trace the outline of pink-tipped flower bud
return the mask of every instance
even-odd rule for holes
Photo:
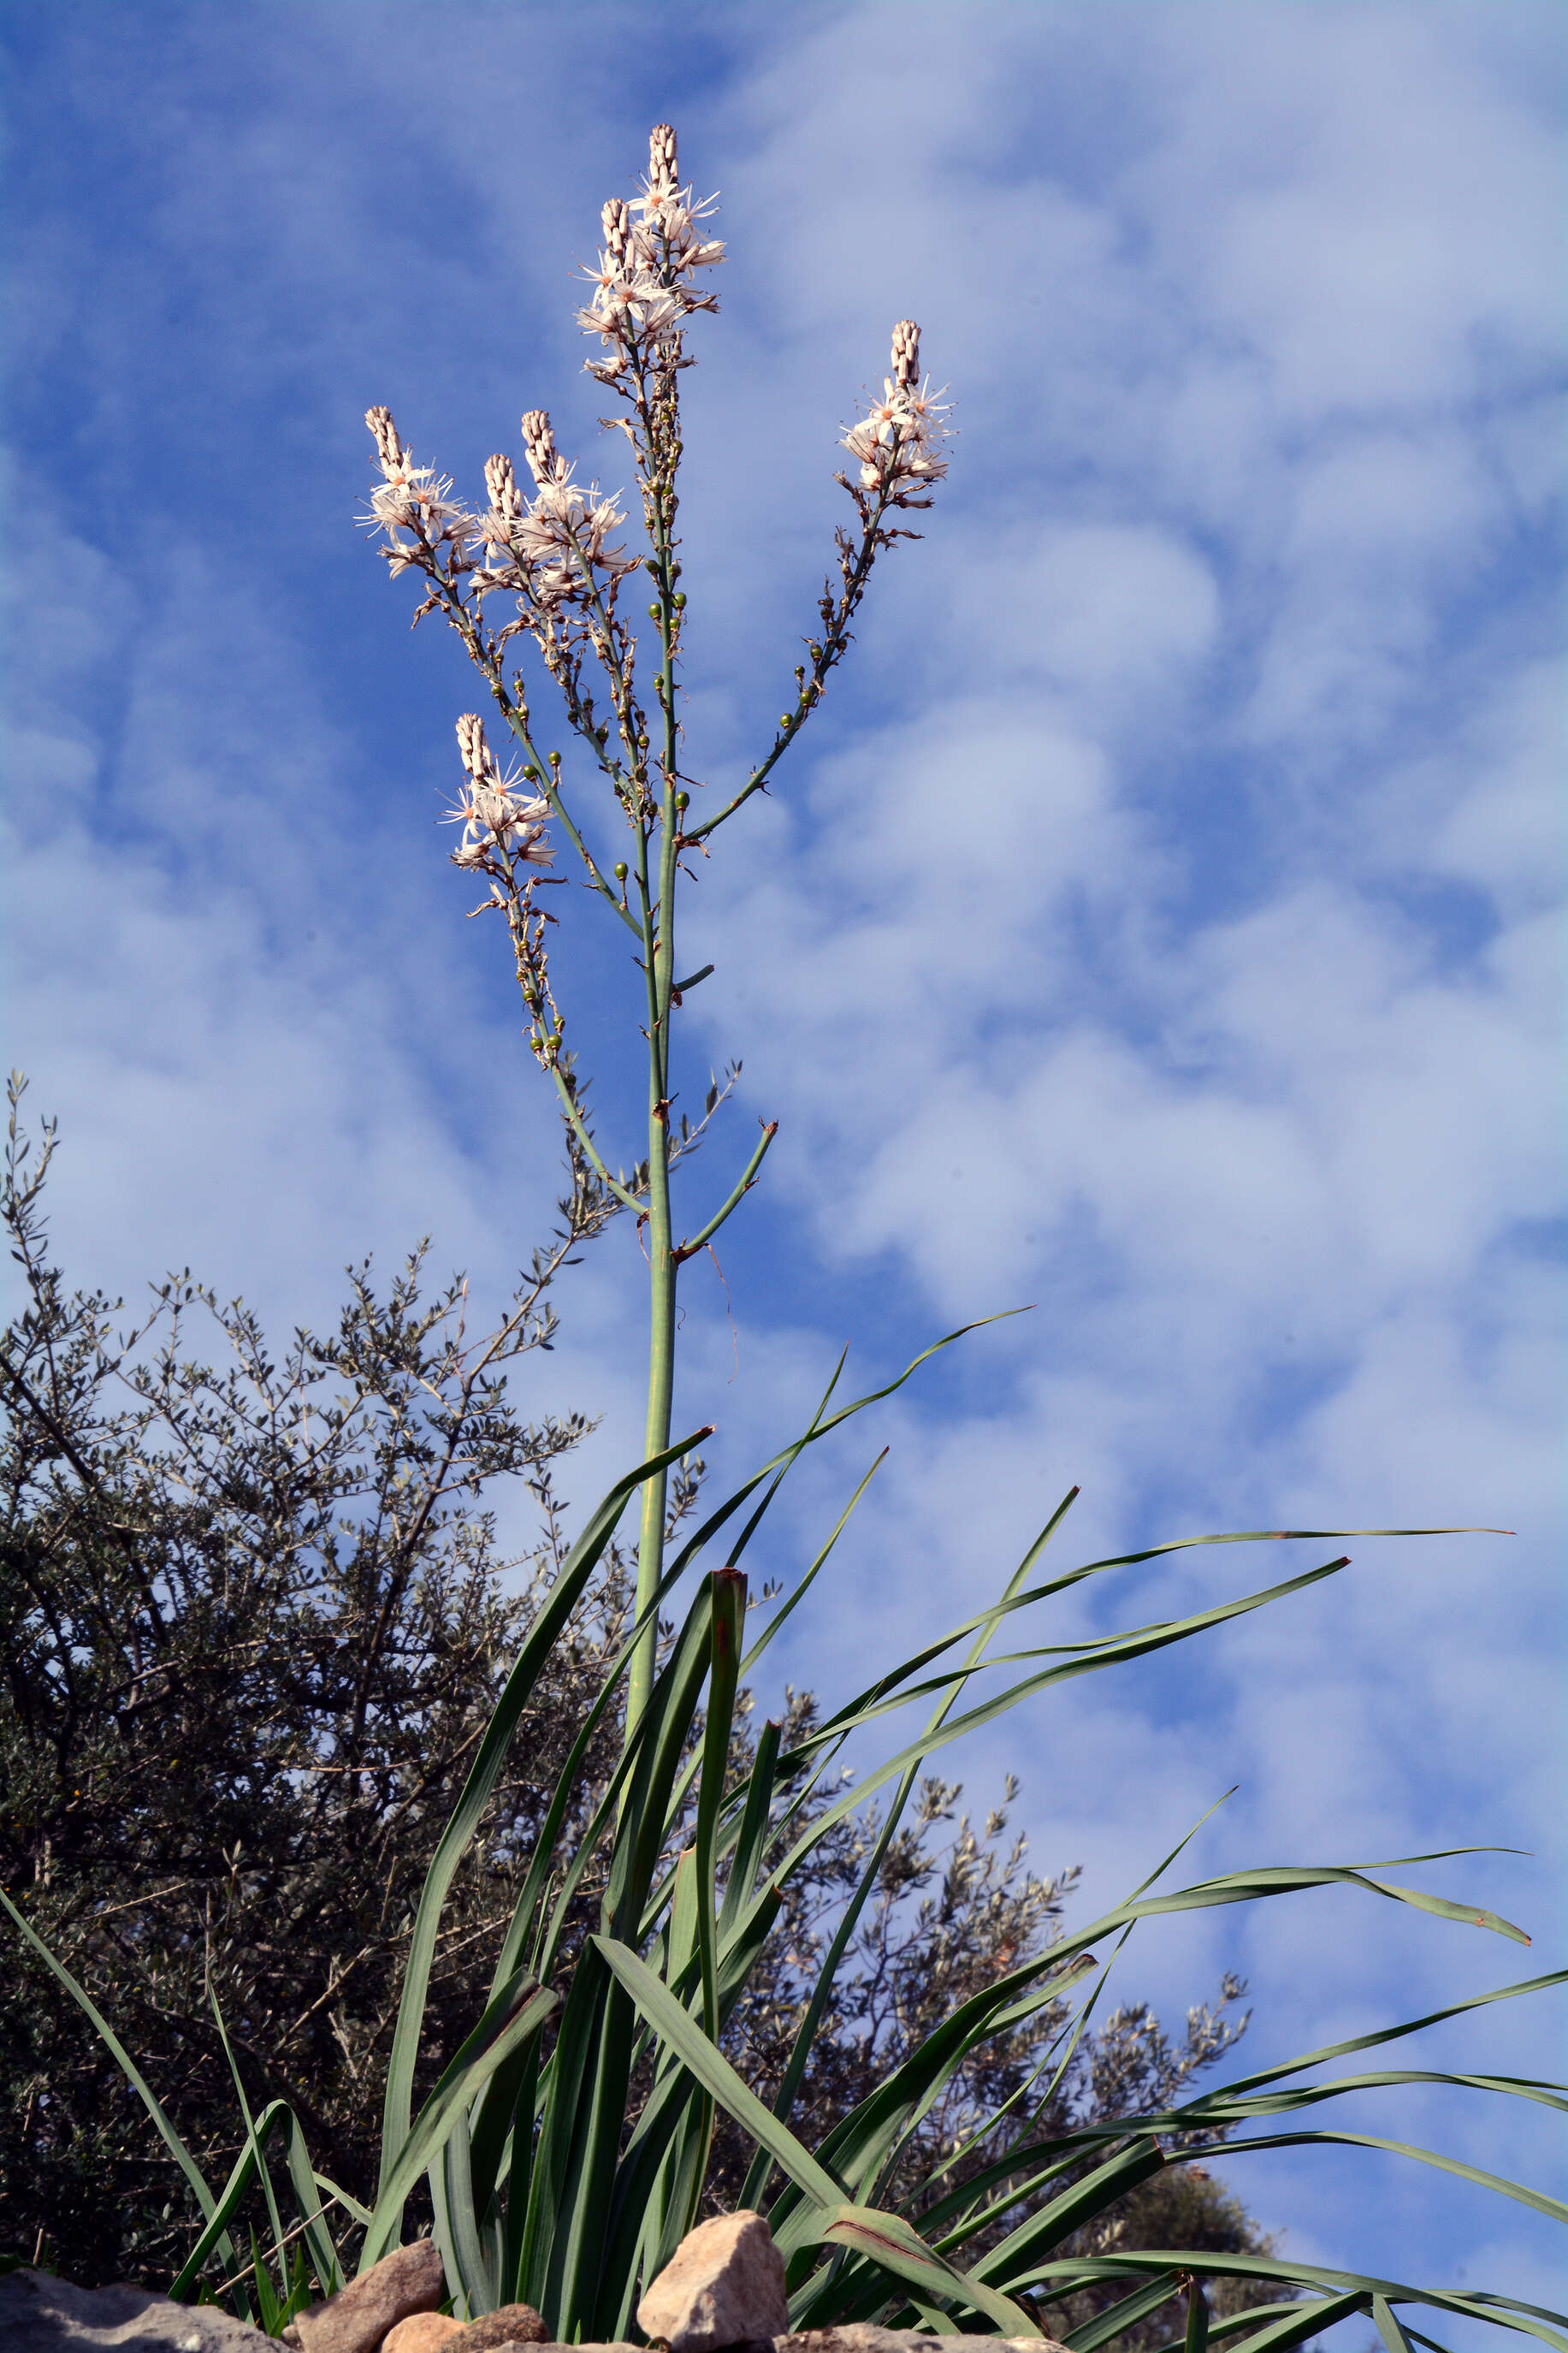
[[[677,137],[674,128],[667,122],[652,127],[649,143],[649,175],[650,190],[673,191],[679,185]]]
[[[894,380],[899,388],[909,388],[918,383],[920,373],[920,326],[913,320],[904,320],[896,323],[892,332],[891,363]]]
[[[505,453],[497,453],[487,459],[484,470],[487,488],[492,511],[508,522],[520,522],[522,516],[523,505],[511,460]]]
[[[404,465],[406,454],[396,430],[390,408],[377,404],[365,411],[365,422],[375,439],[378,458],[384,476],[391,480]]]
[[[606,249],[611,259],[618,264],[625,261],[630,241],[631,225],[630,207],[624,199],[611,197],[602,207],[602,227]]]
[[[494,764],[488,744],[482,719],[476,713],[464,713],[458,718],[456,727],[463,765],[476,786],[491,780]]]
[[[524,413],[521,422],[525,456],[535,482],[542,485],[553,479],[558,460],[558,455],[548,413],[541,408]]]

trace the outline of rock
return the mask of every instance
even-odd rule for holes
[[[126,2347],[133,2353],[262,2353],[270,2342],[259,2330],[215,2306],[183,2306],[153,2292],[123,2283],[91,2291],[25,2267],[0,2275],[0,2353],[90,2353],[90,2348]]]
[[[890,2330],[868,2322],[779,2336],[774,2338],[773,2353],[931,2353],[948,2340],[924,2331]],[[964,2348],[985,2353],[1067,2353],[1067,2349],[1050,2337],[1007,2338],[994,2337],[964,2337]]]
[[[422,2239],[395,2250],[332,2296],[299,2313],[291,2325],[301,2353],[376,2353],[394,2327],[412,2315],[434,2312],[446,2290],[441,2253],[431,2239]]]
[[[454,2316],[432,2311],[424,2311],[411,2316],[397,2323],[382,2343],[380,2353],[437,2353],[437,2348],[449,2346],[464,2335],[464,2324]]]
[[[500,2353],[503,2348],[515,2345],[537,2346],[547,2342],[550,2333],[541,2315],[530,2305],[515,2303],[505,2306],[468,2324],[458,2338],[452,2340],[452,2353]],[[384,2346],[382,2353],[395,2353],[395,2348]],[[422,2348],[411,2349],[411,2353],[425,2353]]]
[[[766,2221],[759,2213],[744,2210],[704,2222],[686,2236],[672,2261],[649,2286],[637,2307],[637,2321],[648,2337],[668,2344],[671,2353],[718,2353],[718,2348],[781,2337],[789,2331],[784,2265]]]

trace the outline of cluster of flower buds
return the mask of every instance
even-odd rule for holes
[[[463,797],[447,819],[464,824],[463,838],[451,857],[458,867],[482,869],[499,879],[511,880],[519,864],[544,867],[552,861],[552,852],[542,828],[551,810],[548,800],[519,790],[524,780],[516,769],[503,777],[488,742],[481,718],[467,712],[457,720],[457,733],[465,773]]]
[[[629,354],[656,346],[692,311],[717,310],[716,297],[697,291],[693,274],[723,259],[724,244],[705,235],[701,224],[713,211],[716,199],[696,200],[692,188],[679,184],[676,135],[671,126],[660,123],[651,132],[649,169],[640,195],[631,206],[617,198],[605,203],[601,216],[605,243],[595,266],[584,272],[594,289],[590,303],[576,313],[581,326],[612,347],[617,355],[606,362],[589,364],[591,372],[605,382],[616,379]]]
[[[845,436],[842,445],[858,463],[860,488],[887,506],[924,504],[919,494],[944,476],[948,464],[939,452],[948,429],[943,422],[946,407],[920,379],[919,326],[913,320],[899,321],[892,332],[891,374],[884,380],[883,396]]]
[[[574,481],[574,470],[558,452],[548,413],[535,408],[521,418],[524,452],[535,487],[534,497],[525,507],[509,459],[494,456],[485,467],[491,510],[478,521],[478,533],[489,550],[490,569],[502,575],[494,584],[524,586],[534,606],[551,611],[563,606],[592,602],[601,582],[610,585],[637,568],[641,559],[608,543],[626,518],[615,497]]]
[[[476,514],[450,497],[450,480],[413,463],[387,408],[378,406],[365,412],[384,480],[372,490],[366,522],[384,533],[390,571],[420,568],[445,592],[479,564],[479,589],[516,588],[534,613],[592,604],[601,589],[637,567],[641,559],[609,543],[626,519],[615,498],[573,481],[573,469],[558,455],[545,412],[532,410],[521,420],[525,447],[536,496],[525,502],[510,457],[498,453],[486,461],[485,480],[489,507]]]
[[[365,421],[374,439],[384,480],[372,489],[366,522],[385,532],[392,574],[437,556],[447,547],[460,555],[473,530],[472,519],[461,503],[450,499],[451,480],[430,467],[416,467],[398,434],[389,408],[380,405],[366,410]]]

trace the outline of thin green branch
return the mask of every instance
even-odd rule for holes
[[[639,931],[637,923],[602,872],[563,804],[556,772],[536,751],[521,711],[503,689],[496,688],[491,682],[509,728],[524,749],[552,809],[584,864],[593,886],[635,934]]]
[[[552,1061],[550,1068],[568,1124],[596,1175],[625,1206],[640,1217],[642,1206],[635,1194],[611,1174],[599,1153],[558,1063]]]
[[[755,1183],[763,1161],[777,1132],[777,1120],[766,1124],[760,1140],[742,1176],[721,1207],[689,1241],[683,1241],[673,1249],[672,1255],[677,1265],[697,1254],[705,1247]]]
[[[826,677],[848,644],[848,624],[860,600],[880,539],[882,519],[887,509],[889,494],[885,489],[862,533],[860,549],[841,594],[835,618],[822,644],[813,653],[809,686],[801,687],[795,713],[786,716],[767,755],[729,803],[700,825],[685,831],[684,840],[698,845],[756,793],[765,788],[767,779],[789,746],[796,740],[806,718],[821,699]]]

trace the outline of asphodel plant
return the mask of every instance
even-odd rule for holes
[[[279,2246],[302,2246],[319,2290],[398,2243],[411,2194],[426,2177],[456,2309],[532,2302],[563,2341],[626,2338],[641,2291],[701,2211],[717,2109],[727,2111],[756,2147],[742,2200],[764,2211],[784,2253],[795,2327],[855,2319],[1037,2337],[1075,2294],[1094,2290],[1096,2316],[1067,2332],[1075,2353],[1163,2330],[1172,2347],[1276,2353],[1346,2322],[1374,2325],[1391,2353],[1435,2342],[1411,2323],[1423,2308],[1521,2331],[1568,2349],[1568,2319],[1506,2293],[1444,2291],[1258,2254],[1131,2247],[1113,2226],[1119,2199],[1219,2131],[1228,2161],[1300,2144],[1373,2146],[1568,2223],[1561,2200],[1399,2139],[1299,2120],[1346,2094],[1431,2083],[1568,2110],[1562,2084],[1412,2069],[1325,2074],[1338,2062],[1484,2004],[1562,1985],[1568,1970],[1535,1977],[1206,2090],[1173,2108],[1052,2133],[1043,2122],[1114,1957],[1141,1919],[1340,1885],[1527,1943],[1499,1915],[1386,1877],[1389,1864],[1261,1868],[1166,1886],[1180,1848],[1109,1913],[1026,1957],[967,2001],[812,2150],[791,2122],[838,1972],[927,1759],[1058,1686],[1192,1638],[1342,1571],[1344,1554],[1191,1615],[1089,1641],[1054,1641],[1039,1616],[1066,1590],[1184,1547],[1175,1544],[1045,1573],[1070,1493],[988,1608],[877,1674],[793,1748],[771,1722],[750,1748],[733,1744],[738,1694],[822,1569],[867,1481],[749,1648],[744,1550],[798,1455],[889,1391],[835,1406],[837,1376],[810,1425],[677,1544],[667,1482],[705,1429],[671,1438],[679,1280],[752,1187],[775,1129],[768,1123],[727,1194],[677,1215],[681,1161],[728,1090],[710,1084],[700,1121],[679,1119],[678,1016],[706,972],[681,974],[679,892],[784,760],[843,656],[872,571],[943,477],[944,408],[920,373],[920,329],[900,322],[882,392],[845,436],[847,524],[785,707],[754,765],[700,803],[687,771],[681,660],[687,604],[678,526],[686,335],[722,253],[659,125],[639,195],[608,202],[583,324],[630,457],[646,541],[629,554],[617,501],[575,478],[542,409],[521,420],[528,491],[504,454],[485,466],[486,503],[469,508],[434,467],[416,463],[386,407],[368,411],[380,472],[369,507],[391,574],[416,574],[421,614],[442,613],[485,682],[504,768],[479,713],[459,715],[457,863],[508,926],[531,1046],[581,1158],[641,1230],[648,1268],[648,1381],[645,1453],[587,1519],[519,1654],[431,1869],[413,1927],[384,2096],[380,2190],[366,2209],[313,2169],[286,2102],[246,2116],[247,2145],[228,2183],[213,2192],[127,2053],[114,2049],[186,2172],[205,2221],[174,2289],[216,2278],[247,2297],[231,2226],[260,2184]],[[561,1779],[528,1866],[483,2012],[414,2114],[426,1993],[447,1891],[477,1832],[531,1694],[635,1496],[639,1514],[635,1616]],[[615,1166],[595,1134],[549,967],[546,882],[561,860],[587,886],[581,911],[628,934],[639,975],[626,1024],[646,1041],[646,1129]],[[883,1810],[864,1873],[836,1923],[775,2096],[764,2105],[726,2053],[724,2033],[795,1874],[852,1810],[875,1798]],[[977,2051],[1034,2020],[1045,2026],[1037,2072],[963,2147],[914,2165],[922,2121]],[[563,1839],[591,1746],[606,1719],[622,1726],[618,1761],[584,1834]],[[541,753],[529,679],[542,670],[578,748]],[[1204,2284],[1227,2276],[1262,2284],[1254,2308],[1211,2318]],[[1187,1546],[1338,1538],[1347,1531],[1268,1531],[1183,1539]],[[297,2221],[286,2228],[267,2168],[269,2145],[282,2147]],[[844,1786],[838,1760],[880,1736],[884,1761]],[[269,2285],[253,2265],[262,2318],[278,2325],[289,2276]],[[586,1888],[602,1886],[596,1933],[574,1928]]]
[[[767,1123],[731,1190],[678,1227],[671,1187],[676,1164],[719,1107],[721,1086],[709,1086],[701,1121],[676,1120],[675,1028],[686,997],[712,968],[679,977],[678,902],[689,864],[766,785],[823,695],[879,555],[911,531],[899,518],[925,505],[943,474],[944,406],[920,377],[920,328],[910,320],[896,325],[884,393],[844,438],[853,471],[837,475],[855,505],[854,527],[838,531],[837,577],[829,575],[790,702],[762,759],[712,808],[694,808],[683,765],[682,644],[687,609],[678,524],[687,322],[718,306],[706,280],[724,252],[706,226],[714,206],[680,185],[674,129],[661,124],[651,133],[649,172],[637,198],[606,202],[590,301],[577,317],[597,349],[587,371],[616,405],[634,470],[647,543],[638,554],[616,543],[626,519],[616,498],[577,480],[542,408],[521,418],[529,496],[505,452],[486,462],[487,506],[474,511],[453,497],[450,479],[415,461],[384,406],[367,412],[380,469],[368,512],[392,576],[413,570],[426,593],[415,617],[442,613],[479,673],[513,755],[504,774],[479,713],[458,717],[461,789],[451,816],[463,828],[452,862],[489,885],[483,904],[507,920],[532,1053],[551,1082],[578,1152],[645,1233],[650,1312],[645,1455],[662,1458],[671,1431],[678,1292],[683,1266],[707,1249],[754,1183],[776,1127]],[[575,863],[605,921],[627,931],[642,979],[632,1010],[646,1044],[647,1125],[630,1171],[611,1172],[592,1129],[548,964],[549,913],[537,895],[559,854]],[[668,1470],[660,1468],[641,1487],[636,1596],[645,1612],[662,1575]],[[559,752],[540,753],[522,650],[539,659],[583,756],[569,777]],[[648,1706],[657,1638],[649,1623],[633,1652],[624,1702],[628,1736]],[[629,609],[644,590],[651,643],[642,644]]]

